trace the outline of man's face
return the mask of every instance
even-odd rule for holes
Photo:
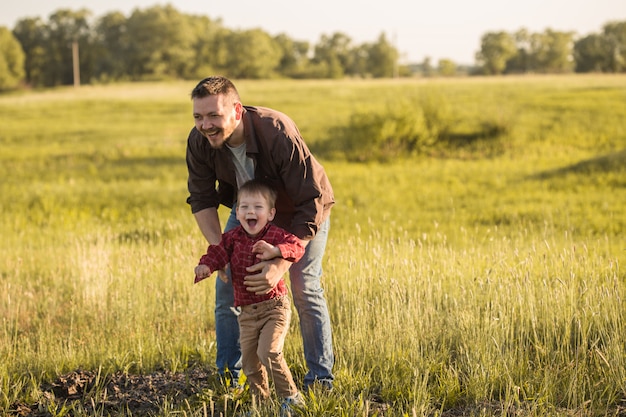
[[[221,148],[226,142],[232,146],[236,146],[241,143],[232,143],[232,136],[241,119],[242,109],[241,103],[237,102],[233,104],[223,94],[218,95],[211,95],[201,98],[193,98],[193,114],[196,128],[209,142],[212,148]]]

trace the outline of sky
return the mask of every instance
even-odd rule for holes
[[[182,13],[208,16],[212,19],[220,19],[225,27],[233,30],[261,28],[272,36],[283,33],[295,40],[318,43],[321,36],[340,32],[348,36],[356,45],[377,41],[382,32],[397,47],[404,63],[420,63],[428,56],[433,64],[442,59],[449,59],[458,64],[474,64],[475,53],[480,49],[480,37],[488,32],[506,31],[512,34],[523,27],[533,33],[551,29],[557,31],[572,31],[581,36],[601,32],[604,25],[612,21],[626,22],[626,0],[377,0],[320,0],[308,1],[286,0],[168,0],[10,0],[0,4],[0,25],[12,29],[18,20],[29,17],[39,17],[46,21],[52,13],[60,9],[78,10],[84,8],[90,10],[94,19],[113,11],[123,12],[127,17],[137,8],[143,9],[156,5],[170,4]]]

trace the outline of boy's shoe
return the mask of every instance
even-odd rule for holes
[[[234,399],[237,399],[241,397],[245,394],[246,388],[245,386],[240,384],[235,384],[237,385],[231,385],[228,389],[228,393],[233,396]]]
[[[283,401],[281,405],[280,413],[280,417],[291,417],[294,415],[295,407],[304,405],[304,399],[302,395],[298,391],[298,393],[290,397],[286,397]]]

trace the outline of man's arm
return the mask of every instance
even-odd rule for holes
[[[252,292],[258,295],[265,294],[275,287],[286,272],[287,272],[293,263],[282,258],[275,258],[270,260],[260,262],[247,268],[247,271],[252,274],[244,277],[244,283],[246,286],[247,291]],[[302,244],[305,248],[309,241],[301,241]]]
[[[292,264],[293,263],[282,258],[276,258],[266,261],[262,261],[245,269],[249,272],[255,274],[244,277],[244,282],[247,291],[252,292],[258,295],[265,294],[277,285],[281,278],[289,269]]]
[[[212,207],[198,211],[194,215],[199,228],[209,244],[213,245],[220,244],[222,233],[219,217],[216,208]]]
[[[201,210],[195,213],[194,216],[200,230],[210,245],[216,245],[220,243],[222,236],[222,232],[217,209],[213,207]],[[218,270],[218,277],[224,282],[228,282],[228,277],[226,273],[226,269]]]

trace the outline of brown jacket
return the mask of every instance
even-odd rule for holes
[[[304,142],[296,125],[288,116],[275,110],[259,107],[244,106],[243,121],[247,155],[253,159],[255,168],[255,178],[267,182],[277,191],[276,214],[274,223],[302,239],[308,240],[314,237],[320,224],[329,217],[334,198],[332,187],[322,165],[316,160]],[[205,138],[194,127],[188,136],[186,159],[189,173],[188,182],[189,196],[187,200],[193,213],[222,204],[232,208],[236,195],[236,177],[232,154],[227,148],[213,149]]]

